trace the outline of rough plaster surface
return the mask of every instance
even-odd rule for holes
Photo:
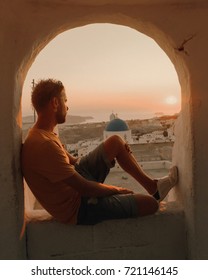
[[[61,225],[53,221],[42,222],[38,221],[29,223],[27,227],[27,253],[29,259],[187,259],[186,239],[184,221],[184,213],[178,205],[173,203],[169,203],[167,208],[164,212],[160,212],[152,216],[134,219],[108,221],[92,226],[73,226]]]
[[[153,1],[131,0],[127,2],[123,0],[81,1],[62,1],[58,0],[46,1],[13,0],[15,1],[0,1],[0,22],[1,26],[0,33],[0,107],[1,111],[0,126],[1,137],[0,142],[1,155],[0,170],[0,182],[1,204],[0,218],[4,227],[0,227],[0,245],[1,249],[0,258],[16,259],[25,257],[25,242],[18,239],[23,223],[23,195],[22,180],[20,171],[19,156],[21,145],[21,115],[20,108],[22,88],[27,71],[42,48],[57,35],[68,29],[91,23],[105,22],[126,25],[146,34],[154,39],[166,53],[175,66],[181,86],[182,104],[182,110],[179,124],[176,132],[177,137],[172,160],[179,166],[180,179],[177,189],[177,195],[185,211],[185,224],[188,240],[188,258],[208,259],[208,247],[207,243],[208,227],[204,222],[207,218],[207,200],[208,196],[207,179],[208,132],[206,122],[208,106],[208,81],[207,77],[208,69],[207,58],[208,36],[207,30],[208,20],[208,0],[171,0],[167,1],[161,0]]]

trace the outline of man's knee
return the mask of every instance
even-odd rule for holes
[[[118,135],[113,135],[109,137],[106,141],[108,141],[116,144],[121,143],[123,143],[121,144],[125,143],[123,139]]]
[[[153,197],[148,195],[144,195],[138,194],[139,195],[135,195],[136,200],[138,209],[138,216],[142,216],[149,215],[153,214],[157,212],[159,207],[159,203]]]
[[[117,153],[120,149],[125,143],[121,137],[117,135],[114,135],[110,136],[106,141],[105,139],[104,146],[105,146],[107,150],[109,150],[114,151],[117,155]]]
[[[114,135],[110,137],[104,142],[104,148],[106,152],[109,159],[110,160],[114,160],[112,159],[117,158],[118,160],[118,157],[127,151],[129,154],[132,153],[130,148],[129,146],[121,137],[117,135]]]

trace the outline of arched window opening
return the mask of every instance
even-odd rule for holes
[[[174,125],[180,110],[180,88],[176,72],[168,57],[152,39],[128,27],[110,24],[93,24],[70,30],[59,35],[45,47],[36,59],[29,71],[24,85],[22,109],[23,113],[23,139],[36,118],[30,100],[31,88],[38,79],[53,78],[61,80],[65,86],[69,102],[69,118],[65,124],[58,127],[58,131],[61,139],[69,151],[75,154],[82,155],[90,151],[102,140],[115,133],[115,131],[106,129],[112,116],[128,125],[128,130],[117,130],[117,134],[121,135],[130,145],[138,160],[151,176],[158,177],[165,175],[171,163],[172,148],[174,143]],[[110,175],[106,181],[122,186],[132,185],[135,192],[138,183],[133,181],[116,166],[115,170]],[[41,208],[27,188],[26,191],[26,209],[31,210]]]

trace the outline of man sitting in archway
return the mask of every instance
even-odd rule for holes
[[[42,206],[58,221],[71,224],[95,224],[103,220],[133,217],[148,215],[155,213],[158,209],[158,202],[164,199],[172,187],[177,183],[178,177],[177,167],[175,166],[170,169],[168,176],[160,179],[151,179],[142,169],[135,159],[126,143],[118,136],[114,135],[109,138],[90,153],[82,158],[75,158],[66,151],[56,134],[53,132],[56,125],[65,122],[66,116],[68,110],[66,93],[63,84],[59,81],[50,79],[48,80],[41,80],[34,88],[32,94],[32,103],[38,115],[38,119],[34,126],[30,131],[23,145],[22,156],[22,170],[27,183],[33,193]],[[110,185],[107,185],[103,183],[111,168],[115,163],[115,159],[121,167],[132,176],[145,188],[149,195],[136,194],[128,189]]]

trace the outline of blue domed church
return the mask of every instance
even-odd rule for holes
[[[128,126],[126,122],[118,117],[118,116],[112,113],[110,116],[110,121],[106,126],[105,130],[104,131],[104,140],[105,140],[109,137],[113,135],[118,135],[123,138],[123,140],[130,144],[132,143],[132,136],[131,131]]]

